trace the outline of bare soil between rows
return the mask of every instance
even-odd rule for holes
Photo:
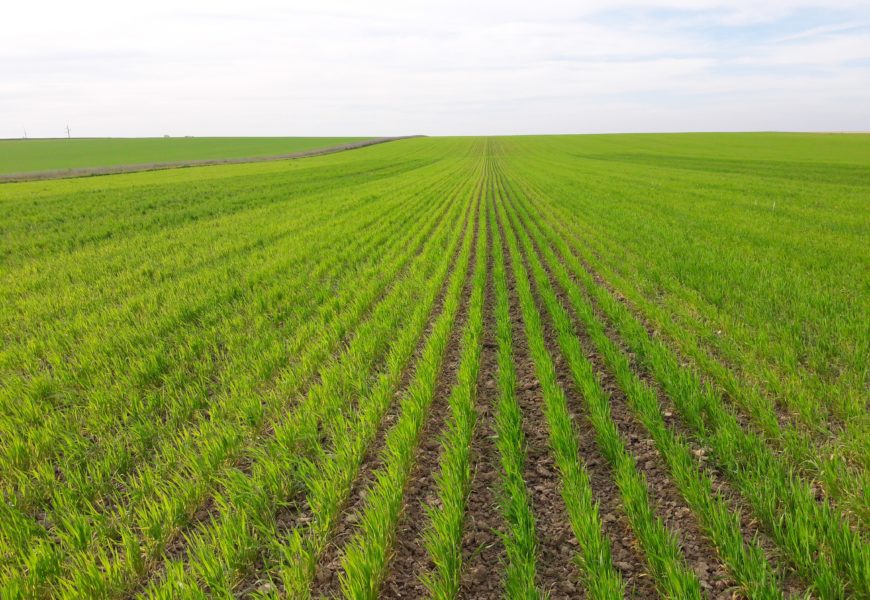
[[[702,588],[708,597],[725,599],[731,598],[735,583],[719,559],[715,548],[702,532],[700,525],[671,477],[667,464],[656,447],[653,439],[635,415],[624,392],[612,372],[607,368],[605,359],[596,349],[586,330],[579,324],[564,291],[556,281],[535,244],[535,250],[540,258],[557,298],[569,314],[575,335],[579,341],[584,355],[591,364],[594,372],[610,401],[611,416],[629,453],[633,455],[639,472],[643,474],[654,513],[677,538],[687,563],[699,579]],[[559,351],[551,317],[545,319],[549,346],[552,353],[558,355],[557,372],[561,381],[563,377],[570,380],[570,370]],[[569,399],[580,395],[571,381],[565,383],[570,388]],[[539,308],[544,308],[539,300]]]
[[[500,484],[501,465],[498,450],[495,443],[495,411],[499,396],[497,354],[497,342],[495,324],[495,295],[494,291],[492,243],[490,239],[487,267],[487,280],[483,307],[484,323],[476,401],[477,422],[471,444],[472,477],[467,505],[462,544],[463,570],[460,583],[460,598],[488,600],[503,597],[503,576],[496,572],[496,567],[503,564],[506,558],[501,538],[506,532],[505,524],[498,504],[497,491]]]
[[[626,431],[630,447],[646,473],[648,484],[659,495],[657,514],[663,514],[666,525],[678,534],[687,557],[694,555],[701,559],[697,562],[690,559],[689,563],[698,575],[704,589],[715,597],[732,598],[734,582],[718,559],[715,549],[700,529],[700,525],[670,478],[665,462],[645,428],[634,416],[611,371],[605,367],[603,357],[593,350],[591,340],[578,324],[573,312],[569,310],[586,355],[592,362],[607,391],[615,398],[614,415],[621,432]],[[713,492],[719,496],[740,519],[742,539],[747,546],[756,540],[769,562],[780,575],[783,591],[790,595],[799,595],[806,586],[782,557],[775,543],[760,527],[748,503],[728,481],[728,475],[707,458],[707,449],[702,446],[682,418],[673,402],[652,374],[626,346],[615,326],[588,295],[580,281],[569,271],[572,283],[580,290],[593,309],[594,316],[603,326],[606,335],[626,357],[633,372],[656,393],[665,422],[690,448],[699,461],[698,468],[703,470],[712,482]],[[637,316],[651,338],[655,338],[656,334],[624,297],[615,290],[580,257],[575,256],[595,282]],[[570,307],[562,287],[554,283],[554,288],[564,307]],[[744,418],[737,417],[744,427],[748,426]],[[667,480],[666,486],[660,486],[655,482]],[[550,276],[549,266],[545,264],[545,268]],[[633,449],[645,447],[646,451]]]
[[[479,191],[473,211],[477,214],[468,266],[458,311],[455,317],[441,367],[428,417],[423,429],[414,464],[404,494],[402,513],[397,527],[388,565],[388,573],[381,587],[380,597],[387,599],[421,598],[427,595],[420,576],[433,570],[433,565],[425,547],[423,536],[430,523],[426,507],[441,508],[435,478],[440,469],[441,446],[442,436],[450,417],[449,398],[453,387],[456,383],[461,361],[463,333],[469,320],[469,304],[472,291],[479,233],[485,223],[481,217],[482,195]]]
[[[461,240],[452,258],[452,262],[438,295],[423,334],[419,340],[412,359],[405,368],[394,398],[384,417],[374,442],[370,445],[350,492],[347,503],[322,556],[319,560],[312,585],[312,597],[333,596],[340,592],[340,579],[342,550],[355,531],[358,517],[365,504],[368,491],[375,480],[375,473],[382,465],[382,454],[385,444],[387,432],[398,419],[401,411],[401,398],[408,391],[414,371],[414,366],[418,364],[427,341],[432,332],[436,320],[443,310],[451,276],[458,267],[457,261],[461,253]],[[454,345],[458,346],[458,339],[454,340],[456,329],[455,326],[447,345],[442,369],[449,363],[451,350]],[[437,409],[438,395],[444,377],[442,372],[439,380],[433,408]],[[470,209],[466,211],[463,223],[463,236],[469,224]],[[471,277],[466,273],[466,288]],[[462,318],[460,313],[456,318]]]
[[[527,340],[515,282],[510,268],[511,260],[504,238],[504,229],[499,221],[503,242],[501,250],[506,265],[509,309],[514,347],[514,358],[517,380],[516,393],[523,419],[523,433],[527,444],[524,478],[529,492],[531,508],[535,519],[537,552],[536,572],[538,585],[554,599],[584,597],[575,558],[579,550],[579,543],[573,533],[560,490],[560,475],[549,446],[549,429],[543,408],[544,400]]]
[[[218,516],[213,495],[209,495],[204,500],[202,505],[196,511],[191,521],[180,528],[168,543],[165,551],[143,578],[134,587],[130,597],[142,591],[147,585],[163,576],[167,562],[175,561],[186,561],[188,557],[188,546],[190,539],[184,534],[206,525]],[[277,509],[275,518],[279,535],[285,534],[295,527],[310,521],[312,514],[301,490],[297,496]],[[238,585],[239,595],[248,594],[262,585],[273,585],[269,582],[257,578],[263,571],[263,561],[261,557],[251,568],[243,581]],[[331,360],[336,360],[352,338],[355,331],[370,316],[377,303],[368,306],[354,328],[348,332],[343,340],[332,347]],[[293,408],[320,382],[320,369],[305,377],[300,389],[294,395]],[[253,464],[250,456],[242,455],[234,466],[247,475],[250,475]],[[269,422],[264,425],[262,436],[268,439],[274,435],[274,422]],[[436,306],[440,306],[447,288],[445,279]],[[420,257],[426,244],[420,244],[414,251],[414,258]],[[459,253],[458,245],[448,275],[452,271]],[[411,260],[401,270],[402,275],[410,269]],[[463,219],[463,230],[467,224],[468,212]],[[406,382],[410,369],[406,369],[404,376]],[[401,281],[401,275],[394,280]]]

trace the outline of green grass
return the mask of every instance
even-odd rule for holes
[[[577,270],[577,264],[568,250],[561,257],[556,255],[538,229],[524,214],[526,222],[518,226],[524,247],[538,279],[544,288],[551,289],[538,253],[543,254],[547,267],[553,271],[560,286],[567,295],[570,306],[617,378],[636,414],[649,432],[662,455],[668,463],[672,477],[735,579],[750,598],[783,598],[771,567],[756,541],[746,545],[740,535],[739,514],[730,511],[723,499],[713,492],[713,484],[706,470],[696,468],[691,449],[686,442],[667,425],[655,391],[632,370],[628,359],[607,335],[602,325],[596,318],[593,307],[586,299],[563,262],[570,262]],[[572,333],[573,326],[564,308],[558,304],[551,291],[547,291],[548,302],[561,325],[563,348],[581,385],[588,382],[591,365],[587,364]],[[590,396],[601,396],[594,388]]]
[[[867,358],[870,354],[870,333],[865,316],[870,310],[867,191],[870,187],[870,135],[701,134],[686,136],[621,136],[524,140],[523,152],[509,150],[517,141],[507,141],[505,169],[519,182],[535,187],[535,202],[551,206],[568,235],[580,244],[583,259],[624,295],[684,353],[692,358],[750,414],[756,426],[811,477],[820,479],[829,494],[867,522],[870,503],[868,473]]]
[[[0,140],[0,175],[48,171],[207,160],[262,157],[302,152],[362,141],[369,138],[351,137],[174,137],[170,138],[90,138],[54,139]]]
[[[526,278],[529,269],[537,291],[537,295],[554,325],[559,348],[567,360],[574,384],[586,400],[589,419],[596,433],[596,441],[610,464],[622,499],[622,503],[630,525],[643,549],[659,589],[664,596],[676,598],[702,598],[699,580],[685,563],[675,535],[666,529],[660,518],[654,514],[643,475],[639,473],[634,458],[628,451],[612,418],[608,396],[596,378],[592,365],[584,355],[578,339],[574,334],[568,314],[557,298],[541,265],[526,243],[526,257],[521,256],[517,238],[503,211],[502,216],[508,235],[508,243],[518,276]],[[527,261],[531,264],[528,270],[520,264]],[[520,284],[522,289],[529,284]]]
[[[568,409],[565,393],[557,380],[553,360],[547,349],[541,317],[536,307],[526,270],[518,256],[514,237],[504,222],[502,213],[499,220],[506,233],[513,279],[516,288],[527,341],[538,379],[541,385],[551,451],[561,478],[559,488],[567,510],[570,523],[581,549],[577,557],[583,582],[591,597],[612,599],[624,597],[626,591],[623,581],[612,565],[609,540],[603,534],[598,507],[593,499],[589,475],[580,458],[577,428]],[[497,255],[502,247],[502,235],[497,233],[494,240]],[[494,188],[494,194],[504,203],[500,189]]]
[[[443,599],[454,598],[459,594],[463,564],[462,543],[468,496],[470,489],[472,472],[471,451],[472,439],[479,415],[475,403],[479,373],[483,327],[484,291],[486,280],[489,247],[485,203],[480,203],[476,235],[475,259],[467,319],[460,344],[460,363],[455,384],[448,398],[450,415],[442,433],[439,471],[435,478],[439,500],[426,504],[426,512],[431,524],[424,534],[426,548],[434,568],[421,576],[431,597]]]
[[[402,506],[403,492],[414,461],[415,450],[432,403],[448,340],[458,312],[466,277],[470,276],[470,262],[473,232],[479,225],[478,215],[474,214],[466,230],[463,248],[457,266],[452,275],[443,308],[432,327],[432,332],[423,349],[411,383],[401,401],[400,414],[394,426],[387,432],[374,482],[367,491],[365,503],[360,511],[354,533],[342,551],[341,565],[341,589],[345,597],[354,599],[377,598],[380,584],[387,570],[389,552]]]
[[[496,440],[502,469],[501,480],[500,506],[507,530],[503,537],[506,559],[504,579],[505,593],[510,598],[529,600],[543,596],[536,582],[536,562],[537,548],[535,518],[530,502],[529,491],[524,480],[526,465],[525,438],[522,425],[523,416],[516,394],[517,377],[514,361],[514,341],[510,319],[506,272],[503,256],[496,254],[493,258],[494,316],[496,322],[499,398],[497,403],[495,420]],[[489,224],[495,238],[496,216],[494,206],[491,202],[489,209]]]
[[[499,564],[486,565],[507,598],[543,598],[549,594],[548,531],[524,476],[541,458],[526,454],[524,426],[547,432],[563,512],[578,552],[563,572],[592,598],[632,595],[626,568],[654,582],[662,596],[685,598],[703,594],[689,555],[664,523],[646,475],[611,410],[607,373],[666,468],[657,476],[670,479],[715,554],[704,559],[725,569],[733,590],[752,598],[776,598],[796,592],[829,599],[870,595],[870,421],[867,409],[870,354],[870,136],[807,134],[689,134],[411,139],[295,161],[233,165],[0,185],[0,595],[5,598],[311,596],[325,568],[336,570],[344,597],[378,597],[396,548],[416,543],[428,561],[414,574],[436,598],[456,598],[478,555],[465,553],[476,460],[499,464],[496,545]],[[278,138],[205,148],[195,139],[0,141],[0,173],[22,164],[68,169],[7,148],[63,147],[50,160],[98,160],[97,166],[159,160],[134,158],[172,145],[180,160],[294,151]],[[596,498],[602,493],[579,443],[577,421],[560,380],[569,381],[585,410],[614,495],[610,503],[644,560],[615,564]],[[433,496],[425,498],[421,539],[397,541],[422,434],[434,402],[447,406]],[[546,422],[530,424],[517,399],[516,323],[535,367],[534,390]],[[490,412],[495,437],[490,458],[468,451],[479,421],[478,377],[499,390]],[[459,340],[455,380],[439,382],[449,339]],[[488,324],[498,369],[482,373],[480,357]],[[360,487],[365,461],[375,460],[373,477]],[[363,501],[351,508],[352,490],[361,488]]]

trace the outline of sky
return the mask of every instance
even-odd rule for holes
[[[27,0],[5,3],[0,21],[0,138],[64,136],[68,124],[73,136],[248,135],[281,136],[522,134],[675,131],[870,131],[870,0],[496,0],[387,1],[297,0],[151,0],[147,2]]]

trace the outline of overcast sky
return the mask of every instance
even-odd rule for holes
[[[24,0],[4,3],[0,25],[0,137],[61,136],[68,122],[74,136],[220,135],[354,135],[559,133],[712,130],[870,130],[870,0],[576,0],[564,3],[541,0],[442,0],[429,2],[372,0],[240,1],[149,0],[140,2],[82,0],[58,2]]]

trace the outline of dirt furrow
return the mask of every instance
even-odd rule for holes
[[[496,572],[496,566],[504,563],[505,556],[500,534],[505,534],[505,525],[498,506],[497,492],[501,469],[498,451],[495,444],[494,415],[499,395],[498,381],[497,348],[494,307],[495,303],[492,248],[491,242],[487,265],[487,279],[483,309],[484,321],[482,345],[476,400],[477,422],[471,444],[472,477],[467,503],[462,545],[463,569],[460,586],[460,598],[487,600],[501,598],[503,583],[500,573]]]
[[[636,356],[626,349],[623,341],[613,325],[593,303],[595,317],[605,325],[605,332],[609,339],[627,356],[632,369],[657,395],[664,419],[668,426],[687,443],[712,482],[713,491],[721,497],[735,513],[740,515],[741,533],[745,543],[750,544],[755,538],[764,552],[768,560],[783,576],[782,584],[786,593],[797,594],[806,587],[794,572],[781,557],[781,553],[772,539],[759,527],[759,523],[752,515],[752,508],[741,495],[728,481],[728,476],[707,457],[708,450],[698,443],[692,432],[679,415],[678,410],[670,398],[647,369],[639,363]]]
[[[341,550],[354,533],[359,512],[364,506],[368,491],[375,480],[375,474],[382,465],[382,453],[387,433],[399,417],[401,409],[400,400],[410,385],[414,371],[414,367],[419,361],[427,340],[432,332],[436,318],[442,312],[451,276],[458,266],[457,261],[461,253],[461,242],[452,258],[452,263],[430,315],[424,333],[418,341],[413,360],[409,362],[404,371],[393,401],[386,413],[374,442],[370,445],[350,492],[347,503],[335,528],[330,542],[326,547],[318,563],[312,586],[312,598],[336,595],[340,591]],[[425,426],[428,428],[439,410],[439,400],[444,377],[442,369],[430,418]],[[455,326],[445,352],[445,365],[447,364],[454,346],[458,346],[457,328]],[[463,236],[469,224],[470,213],[472,209],[468,209],[463,224]],[[470,279],[470,273],[466,278],[466,290]],[[310,513],[306,504],[304,511]]]
[[[163,555],[159,561],[135,587],[127,597],[134,597],[143,590],[152,582],[162,577],[167,563],[182,560],[187,560],[189,539],[184,533],[206,526],[220,514],[215,505],[214,496],[208,496],[191,521],[168,543]],[[287,533],[292,527],[310,520],[310,511],[301,496],[278,510],[276,517],[277,530],[279,534]],[[320,370],[306,377],[302,389],[296,392],[291,406],[298,406],[309,390],[320,384]],[[252,568],[249,577],[239,585],[239,589],[247,592],[266,582],[256,581],[257,574],[262,573],[263,561],[258,561]],[[461,242],[453,255],[451,267],[439,293],[439,299],[435,305],[439,308],[447,289],[447,282],[460,252]],[[342,342],[336,345],[329,359],[324,364],[337,359],[346,348],[355,330],[352,330]],[[253,464],[251,457],[243,456],[234,464],[236,468],[250,475]],[[414,249],[414,256],[403,268],[396,281],[400,280],[410,267],[413,261],[424,252],[425,243]],[[267,423],[264,428],[263,436],[267,439],[275,435],[274,423]],[[370,305],[357,323],[362,324],[375,309],[375,305]],[[463,232],[468,223],[469,211],[466,212],[463,218]]]
[[[673,402],[646,367],[639,363],[636,355],[628,349],[614,325],[587,294],[581,282],[569,271],[570,278],[591,305],[596,318],[603,326],[607,336],[627,358],[632,371],[656,393],[665,422],[687,444],[698,459],[699,466],[711,479],[714,493],[718,494],[736,514],[740,515],[742,537],[747,545],[755,538],[769,561],[783,576],[782,584],[786,593],[797,594],[806,587],[782,559],[775,543],[759,528],[759,524],[752,516],[752,509],[741,495],[727,482],[727,475],[707,459],[707,450],[698,442],[680,416]],[[609,393],[614,388],[620,391],[615,401],[621,405],[619,410],[613,404],[614,418],[628,417],[618,422],[620,431],[628,431],[627,439],[633,447],[647,448],[635,453],[639,465],[662,473],[671,482],[667,490],[662,489],[666,496],[665,503],[667,517],[664,522],[672,529],[679,530],[685,551],[706,554],[702,548],[707,547],[709,560],[703,561],[709,566],[715,554],[712,545],[708,542],[701,544],[686,541],[686,537],[693,540],[703,537],[696,519],[682,520],[677,515],[691,513],[669,476],[666,465],[645,428],[636,419],[612,374],[604,365],[603,358],[593,349],[587,334],[579,327],[573,312],[569,310],[576,331],[581,331],[580,339],[585,354],[593,363],[595,369]],[[638,316],[651,338],[655,337],[654,331],[619,293],[609,288],[602,278],[586,263],[578,257],[582,265],[597,283]],[[726,578],[718,586],[723,597],[731,597],[724,584],[729,579],[720,566],[713,571]],[[564,306],[569,306],[560,286],[553,287]],[[695,569],[702,582],[711,582]],[[649,485],[655,487],[653,478],[647,474]]]
[[[763,431],[745,404],[735,399],[725,386],[717,381],[697,365],[695,360],[687,357],[674,341],[655,327],[639,307],[606,279],[579,253],[572,251],[574,256],[591,277],[595,283],[626,308],[644,329],[650,339],[663,341],[675,355],[681,364],[686,367],[694,364],[696,372],[705,385],[709,385],[716,389],[729,409],[742,428],[765,440],[766,444],[774,448],[781,448],[783,441],[774,439]],[[796,416],[781,400],[770,396],[763,385],[760,394],[773,403],[773,414],[779,429],[787,435],[789,431],[796,431],[805,436],[823,449],[823,444],[829,438],[800,425]],[[828,501],[835,509],[838,505],[838,500],[829,494],[821,482],[814,479],[811,471],[806,479],[808,484],[812,486],[819,501]],[[728,370],[734,372],[737,368],[714,347],[707,345],[702,349],[711,360],[718,363]],[[829,415],[825,425],[833,437],[841,429],[842,425]],[[591,251],[593,256],[600,261],[601,257],[595,251]],[[804,469],[805,465],[796,464],[797,468]],[[854,521],[850,518],[850,526],[855,527]],[[629,354],[634,361],[634,354]]]
[[[439,501],[435,477],[439,471],[442,433],[450,417],[449,395],[456,382],[461,360],[463,334],[469,315],[469,303],[472,291],[477,244],[480,228],[486,225],[481,216],[482,190],[477,199],[475,210],[478,215],[474,232],[468,270],[462,293],[460,304],[446,348],[428,418],[424,426],[411,473],[404,492],[403,509],[396,529],[387,576],[381,587],[380,597],[388,599],[409,598],[420,598],[426,595],[426,591],[420,579],[421,574],[431,571],[432,565],[423,541],[423,535],[430,522],[425,506],[439,506]]]
[[[537,573],[539,586],[553,598],[576,598],[584,596],[575,560],[580,547],[573,533],[560,491],[560,475],[549,447],[549,430],[543,407],[543,395],[526,337],[519,299],[511,269],[511,258],[505,242],[501,248],[509,278],[507,282],[517,380],[516,395],[523,417],[523,431],[527,445],[524,477],[529,491],[532,511],[535,517],[537,544]],[[499,230],[504,231],[499,221]]]
[[[578,254],[574,253],[576,259],[592,278],[595,283],[623,305],[637,320],[646,331],[650,339],[668,339],[648,319],[644,313],[627,297],[614,287],[590,265],[586,259]],[[727,391],[707,376],[699,372],[705,381],[716,386],[732,410],[739,423],[744,429],[751,430],[763,437],[768,438],[755,424],[744,406],[732,399]],[[781,430],[785,430],[797,427],[794,415],[789,414],[789,410],[780,406],[781,402],[774,401],[776,408],[774,415]],[[711,358],[733,372],[736,368],[725,358],[719,355],[715,348],[705,346],[704,350],[709,354]],[[693,363],[692,359],[686,358],[674,343],[668,343],[669,347],[679,359],[681,365],[688,365]],[[600,259],[599,255],[592,253],[596,258]]]
[[[584,355],[592,365],[595,374],[610,400],[611,416],[628,450],[635,458],[638,469],[643,473],[654,512],[677,537],[688,565],[697,575],[704,591],[710,596],[723,599],[731,597],[731,589],[736,585],[717,555],[716,549],[703,533],[695,515],[688,506],[671,477],[667,464],[656,447],[654,441],[640,421],[636,418],[625,394],[612,372],[608,369],[604,358],[596,349],[585,328],[581,327],[570,308],[570,303],[564,291],[557,285],[548,265],[541,261],[555,293],[560,302],[568,311],[574,332],[578,337]],[[555,333],[552,329],[552,321],[547,318],[548,343],[555,343]],[[536,252],[540,253],[534,242]],[[566,363],[564,369],[570,369]]]

